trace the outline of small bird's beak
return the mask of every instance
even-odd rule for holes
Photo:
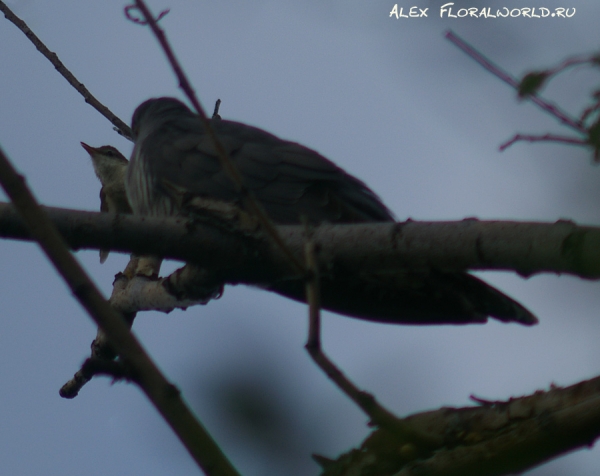
[[[81,146],[91,155],[95,152],[96,149],[83,142],[80,142]]]

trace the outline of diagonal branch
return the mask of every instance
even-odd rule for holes
[[[176,434],[198,464],[208,475],[221,476],[237,476],[237,472],[205,429],[196,419],[181,397],[177,388],[165,378],[130,331],[123,317],[112,309],[82,268],[69,251],[58,231],[45,212],[38,204],[25,183],[25,178],[17,173],[0,148],[0,183],[15,205],[33,238],[37,241],[70,288],[77,299],[112,342],[118,353],[135,372],[135,380]]]
[[[119,134],[130,140],[132,139],[132,135],[130,127],[128,126],[97,99],[91,93],[70,71],[61,61],[55,53],[49,50],[46,46],[28,26],[25,22],[16,15],[4,2],[0,0],[0,11],[4,13],[5,17],[21,30],[33,44],[51,63],[55,68],[67,81],[72,86],[82,95],[86,102],[92,106],[113,124]]]

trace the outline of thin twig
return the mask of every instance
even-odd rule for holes
[[[165,33],[158,25],[156,20],[143,0],[135,0],[135,4],[154,33],[178,79],[179,85],[191,102],[199,116],[217,152],[221,165],[236,187],[249,211],[257,217],[267,232],[282,250],[298,273],[304,274],[304,268],[302,264],[288,248],[260,204],[255,200],[252,193],[247,189],[239,172],[230,159],[227,153],[211,127],[210,122],[182,68],[169,44]],[[127,8],[131,10],[132,6],[128,6]]]
[[[24,177],[17,173],[4,153],[0,148],[0,182],[32,234],[80,303],[107,336],[125,362],[135,371],[136,381],[180,439],[191,455],[208,476],[238,476],[237,472],[205,429],[195,418],[180,396],[178,391],[163,375],[149,357],[139,342],[130,331],[123,317],[113,310],[67,248],[66,244],[46,214],[39,205],[26,185]]]
[[[535,142],[556,142],[576,145],[585,146],[589,146],[589,142],[582,139],[564,136],[559,136],[551,134],[539,135],[530,135],[516,134],[514,137],[499,146],[499,150],[503,151],[515,143],[520,141]]]
[[[127,19],[135,23],[143,26],[148,25],[148,22],[132,15],[132,10],[140,10],[136,5],[129,5],[123,8]],[[155,20],[157,23],[170,12],[170,9],[165,9],[159,13]]]
[[[469,397],[470,400],[478,404],[478,405],[491,407],[492,406],[504,404],[505,402],[497,400],[491,400],[482,398],[477,396],[473,394],[472,393]]]
[[[519,89],[519,81],[498,66],[493,63],[465,41],[451,31],[445,33],[446,38],[486,69],[503,81],[518,91]],[[526,96],[535,104],[542,109],[557,118],[559,121],[581,133],[587,134],[585,126],[578,120],[572,117],[557,106],[549,102],[534,92],[533,94]]]
[[[306,235],[304,250],[307,271],[306,284],[306,300],[309,306],[309,320],[308,339],[306,345],[306,349],[321,349],[321,343],[320,310],[321,306],[319,274],[318,269],[318,263],[316,255],[316,244],[314,238],[314,230],[310,228],[308,221],[304,220],[305,231]]]
[[[4,2],[0,1],[0,10],[4,13],[5,17],[21,30],[34,45],[51,63],[56,69],[68,82],[72,86],[82,95],[86,102],[92,106],[113,124],[118,132],[127,139],[132,140],[132,135],[130,127],[114,114],[96,98],[91,93],[66,67],[60,60],[57,55],[49,50],[46,46],[33,32],[22,19],[19,18]]]
[[[554,76],[565,71],[569,69],[583,64],[597,62],[597,59],[595,55],[589,56],[585,56],[575,57],[566,59],[562,63],[551,69],[547,70],[548,76]]]
[[[306,298],[309,305],[309,334],[305,347],[311,357],[326,375],[353,401],[361,408],[370,419],[371,423],[387,430],[393,434],[404,444],[414,444],[423,449],[428,450],[441,447],[444,439],[437,435],[431,435],[415,429],[409,424],[394,415],[380,404],[372,394],[359,390],[327,356],[322,349],[321,345],[320,324],[320,302],[318,262],[316,256],[316,245],[306,224],[305,256],[308,273],[306,284]]]
[[[600,104],[599,99],[597,91],[593,96],[595,100],[595,102],[591,105],[586,108],[582,113],[580,117],[580,120],[584,123],[586,122],[591,115],[599,111],[600,109]]]
[[[220,99],[217,99],[213,112],[212,119],[221,119],[221,117],[219,114],[219,112],[221,101]]]

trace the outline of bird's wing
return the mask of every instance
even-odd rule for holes
[[[240,173],[245,185],[261,203],[272,219],[277,223],[286,224],[299,223],[303,215],[311,221],[316,223],[325,221],[342,223],[393,220],[393,215],[380,200],[364,183],[348,174],[315,151],[298,144],[280,139],[260,129],[230,121],[213,121],[213,126],[221,142]],[[153,175],[172,189],[182,190],[193,196],[207,197],[236,202],[239,198],[236,188],[221,166],[213,144],[197,120],[190,119],[187,123],[179,120],[177,127],[165,127],[148,139],[145,145],[149,153],[160,153],[160,160],[153,160]],[[161,149],[157,150],[152,143],[161,144]]]
[[[392,214],[366,185],[314,151],[295,143],[284,141],[262,130],[230,121],[212,121],[213,126],[221,142],[239,171],[246,187],[251,190],[274,221],[281,224],[298,223],[303,215],[313,222],[327,221],[341,223],[394,220]],[[428,324],[484,322],[489,315],[505,322],[536,323],[535,317],[519,304],[477,278],[462,272],[446,272],[429,269],[420,270],[402,269],[390,274],[362,273],[358,270],[332,270],[320,280],[323,307],[343,314],[381,322]],[[156,129],[145,132],[142,154],[147,158],[155,186],[170,194],[237,202],[240,198],[235,186],[223,170],[211,141],[196,117],[179,117],[171,123],[157,123]],[[295,299],[303,300],[305,283],[301,279],[272,284],[269,289]]]

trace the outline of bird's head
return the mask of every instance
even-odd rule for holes
[[[131,125],[134,141],[138,139],[141,127],[151,126],[154,121],[163,121],[171,116],[179,117],[184,116],[194,116],[191,110],[182,102],[176,98],[168,97],[163,97],[159,98],[153,98],[146,101],[139,105],[133,113]]]
[[[129,162],[115,147],[107,145],[96,148],[92,147],[85,143],[81,142],[82,147],[88,152],[92,160],[95,172],[102,184],[105,185],[114,180],[120,180],[122,181]]]

